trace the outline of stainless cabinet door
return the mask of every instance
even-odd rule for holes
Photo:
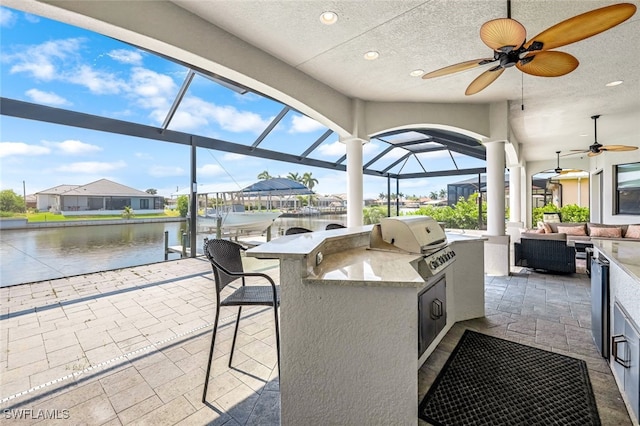
[[[627,340],[629,359],[630,360],[629,367],[626,372],[624,384],[625,392],[632,409],[634,411],[636,422],[640,417],[640,337],[637,331],[631,322],[627,319],[625,322],[625,336]]]

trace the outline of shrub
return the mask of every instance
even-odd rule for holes
[[[180,195],[177,199],[177,209],[181,217],[186,217],[189,209],[189,197],[186,195]]]
[[[559,208],[553,204],[548,204],[543,207],[534,208],[532,216],[532,226],[536,226],[538,222],[543,220],[543,213],[560,213],[563,222],[585,222],[589,221],[590,215],[590,210],[586,207],[581,207],[575,204],[567,205]]]
[[[7,189],[0,191],[0,211],[8,212],[23,213],[25,212],[25,207],[24,198],[16,193],[12,190]]]
[[[432,206],[425,206],[410,214],[423,215],[430,216],[439,222],[443,222],[446,228],[463,229],[478,229],[478,193],[470,195],[468,199],[461,198],[453,207],[449,206],[438,207]],[[487,206],[486,201],[482,200],[482,224],[486,223],[487,213]]]
[[[366,225],[379,223],[381,218],[386,217],[388,211],[386,207],[378,206],[373,206],[371,207],[365,207],[363,210],[363,223]]]

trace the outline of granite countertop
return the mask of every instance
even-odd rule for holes
[[[325,231],[321,231],[283,236],[250,249],[246,252],[247,256],[262,258],[301,258],[308,255],[319,246],[327,239],[347,237],[371,231],[372,225],[355,227]]]
[[[301,258],[310,254],[327,239],[337,239],[370,232],[373,225],[367,225],[363,226],[325,231],[321,231],[283,236],[250,249],[246,252],[247,256],[272,259],[275,258]],[[476,235],[447,232],[446,234],[449,243],[476,241],[481,240],[486,240],[486,237]]]
[[[488,237],[484,236],[468,234],[463,234],[450,232],[446,232],[447,239],[449,243],[461,242],[478,241],[483,241],[488,240]]]
[[[595,247],[600,251],[611,261],[618,265],[637,281],[640,282],[640,241],[607,240],[596,239],[592,240]]]
[[[423,257],[415,254],[388,251],[361,247],[326,256],[320,265],[315,267],[313,272],[304,281],[309,284],[330,285],[383,287],[422,287],[425,282],[414,266]]]

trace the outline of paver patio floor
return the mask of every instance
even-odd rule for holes
[[[0,396],[4,419],[22,416],[18,424],[51,423],[51,417],[71,423],[96,425],[163,424],[279,425],[279,392],[272,308],[244,308],[232,369],[227,367],[236,309],[223,308],[207,404],[202,404],[201,397],[215,308],[215,294],[210,266],[204,258],[168,262],[2,288],[0,319]],[[525,272],[506,277],[486,277],[486,317],[455,325],[419,372],[419,399],[424,395],[461,335],[466,328],[551,350],[586,360],[603,425],[626,425],[631,423],[608,366],[598,355],[590,335],[589,281],[585,275],[558,276]],[[263,271],[279,281],[277,262],[246,258],[247,269]]]

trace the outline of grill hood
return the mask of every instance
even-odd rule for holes
[[[427,216],[401,216],[399,217],[390,217],[381,219],[380,224],[375,226],[372,232],[371,239],[371,247],[384,248],[393,248],[408,252],[419,254],[425,254],[441,248],[447,245],[447,238],[445,232],[434,218]]]

